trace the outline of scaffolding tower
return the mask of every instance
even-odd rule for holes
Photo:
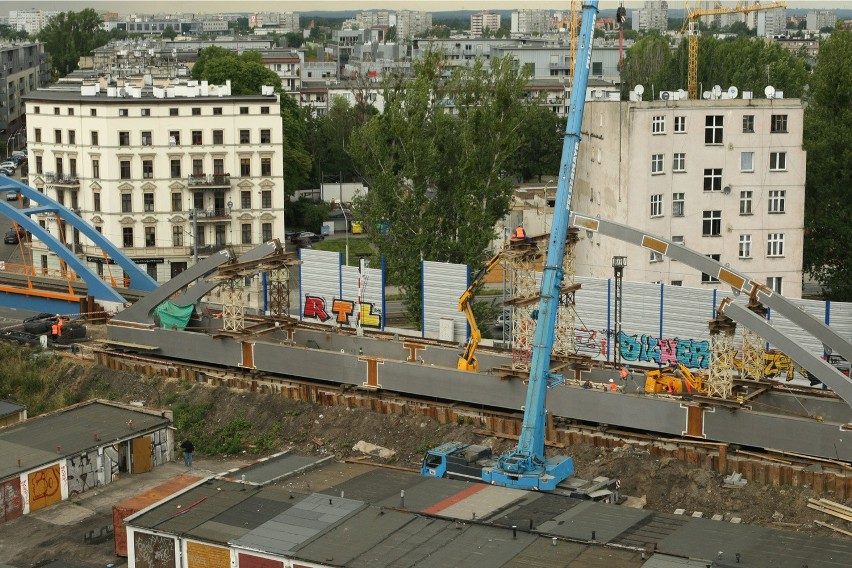
[[[736,329],[736,322],[718,312],[716,318],[709,321],[710,341],[710,357],[708,377],[706,381],[708,396],[726,399],[731,396],[734,384],[735,366],[735,358],[734,337]]]
[[[570,228],[567,235],[565,255],[563,261],[564,278],[558,309],[553,350],[554,354],[565,356],[577,354],[576,343],[576,302],[575,293],[579,287],[575,282],[575,269],[576,253],[575,246],[579,239],[579,230],[575,228]]]
[[[765,360],[765,343],[763,339],[750,329],[744,329],[742,336],[740,375],[741,379],[748,379],[758,381],[764,378]],[[767,308],[760,303],[757,299],[752,297],[747,307],[757,315],[765,319],[768,313]]]

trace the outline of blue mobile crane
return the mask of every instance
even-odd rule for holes
[[[521,435],[516,448],[494,460],[488,448],[451,442],[445,443],[427,452],[421,471],[423,476],[467,478],[502,486],[532,490],[552,491],[574,473],[573,459],[566,456],[546,457],[544,451],[546,420],[546,390],[563,382],[563,377],[550,371],[551,352],[554,342],[554,331],[561,286],[564,276],[562,267],[569,221],[569,212],[589,73],[591,50],[595,19],[598,12],[598,0],[586,0],[583,5],[582,22],[575,62],[574,77],[561,159],[553,222],[541,284],[540,298]]]

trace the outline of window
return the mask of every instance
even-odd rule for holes
[[[704,191],[721,191],[722,187],[722,168],[704,168]]]
[[[780,257],[784,256],[784,233],[769,233],[767,239],[767,257]]]
[[[145,247],[156,247],[155,226],[147,226],[144,228],[145,242]]]
[[[678,245],[683,246],[685,245],[685,240],[684,236],[680,235],[673,235],[671,238],[671,242]]]
[[[241,209],[251,209],[251,191],[241,191]]]
[[[184,240],[184,230],[183,226],[172,226],[172,246],[177,247],[182,247]]]
[[[169,111],[169,116],[177,116],[179,115],[179,111],[178,108],[170,108]]]
[[[169,131],[169,146],[180,146],[180,131]]]
[[[663,258],[663,257],[662,253],[654,251],[650,251],[650,255],[649,262],[653,263],[662,262]]]
[[[222,176],[225,174],[224,169],[224,160],[221,158],[214,158],[213,163],[213,174],[218,176]]]
[[[708,211],[703,211],[702,236],[721,236],[721,210],[710,210]]]
[[[34,133],[36,142],[40,142],[42,141],[41,130],[40,128],[35,128]]]
[[[90,111],[90,116],[97,116],[97,109],[93,108],[91,108]]]
[[[204,209],[204,201],[203,197],[204,195],[202,191],[197,191],[193,193],[193,208],[198,209]]]
[[[743,133],[754,133],[754,115],[743,115]]]
[[[239,131],[239,136],[240,144],[249,144],[250,142],[250,131],[246,129],[244,129]]]
[[[61,144],[62,142],[62,131],[58,129],[57,129],[55,130],[54,131],[54,135],[55,143],[57,144]]]
[[[203,175],[203,159],[192,159],[192,176],[199,176]]]
[[[786,133],[788,124],[788,118],[786,114],[784,115],[771,115],[771,126],[770,131],[773,133]]]
[[[198,130],[193,130],[191,136],[192,134],[192,144],[195,145],[202,145],[203,143],[202,131]]]
[[[76,131],[74,130],[69,130],[68,133],[68,143],[72,145],[76,144]]]
[[[657,115],[652,117],[652,134],[665,134],[665,116],[661,115]]]
[[[119,132],[119,146],[129,146],[130,144],[130,133],[126,131],[121,131],[123,132]]]
[[[215,115],[221,115],[223,114],[223,110],[222,107],[214,107],[212,111],[212,114]]]
[[[685,164],[685,153],[673,153],[673,160],[672,171],[680,173],[686,171]]]
[[[141,116],[150,116],[151,114],[151,112],[149,108],[144,108],[142,109],[141,110]]]
[[[93,179],[100,179],[99,170],[99,159],[93,159],[92,162],[92,175]]]
[[[719,115],[708,115],[705,119],[705,144],[719,145],[723,143],[723,116]]]
[[[68,108],[67,109],[67,113],[69,116],[73,116],[75,112],[75,109],[70,107]]]
[[[124,108],[123,109],[119,109],[119,116],[124,117],[130,116],[129,115],[128,109]]]
[[[40,106],[34,106],[34,114],[40,114]]]
[[[261,176],[271,176],[271,158],[265,157],[261,159]]]
[[[268,129],[261,129],[260,132],[260,143],[263,144],[269,144],[271,141],[271,131]]]
[[[270,209],[272,206],[272,192],[269,190],[265,190],[261,192],[261,207],[265,209]]]
[[[786,190],[769,190],[768,211],[770,213],[785,213],[785,202]]]
[[[705,273],[702,273],[701,278],[701,283],[713,283],[720,281],[715,277]],[[720,261],[720,254],[708,254],[707,257],[718,262]]]
[[[36,165],[35,169],[37,174],[42,174],[43,172],[43,160],[42,156],[36,156]]]
[[[152,144],[152,132],[150,131],[142,131],[141,134],[141,140],[142,146],[151,146]]]
[[[153,178],[153,160],[143,160],[142,165],[143,179],[149,179]]]
[[[786,152],[770,152],[770,171],[786,171]]]
[[[129,160],[120,160],[120,179],[131,179],[131,168]]]
[[[683,286],[683,281],[681,280],[672,280],[670,284],[672,286]]]
[[[180,159],[172,159],[170,162],[170,168],[171,178],[181,178],[181,163]]]
[[[268,242],[272,240],[272,223],[262,223],[261,228],[262,226],[262,242]]]
[[[250,171],[251,171],[251,158],[240,158],[240,176],[247,177],[251,175]]]
[[[121,213],[132,213],[132,195],[129,193],[121,193]]]
[[[64,162],[62,157],[57,157],[55,161],[55,165],[56,173],[59,177],[62,177],[64,173]]]
[[[143,198],[144,212],[154,212],[154,193],[144,193]]]
[[[741,172],[753,172],[754,170],[753,164],[754,152],[741,152]]]
[[[54,107],[54,115],[59,115],[60,113],[60,108],[58,107]]]
[[[122,242],[124,247],[133,247],[134,243],[133,232],[133,227],[122,227]]]
[[[672,216],[677,217],[684,216],[684,193],[672,193]]]
[[[76,158],[69,158],[69,175],[73,178],[77,178],[77,163]]]
[[[782,293],[782,277],[767,277],[766,286],[774,292],[780,294]]]
[[[662,194],[656,194],[650,196],[651,213],[651,217],[659,217],[663,215],[663,198]]]
[[[101,211],[101,202],[100,193],[96,191],[93,195],[93,209],[96,213]]]
[[[91,134],[91,145],[94,146],[98,146],[99,144],[99,133],[96,131],[92,131]]]
[[[56,192],[56,200],[59,204],[64,206],[65,204],[65,194],[64,190],[57,189]]]
[[[182,211],[182,193],[171,193],[171,210],[176,212],[178,211]]]
[[[651,160],[651,171],[652,175],[656,175],[664,173],[663,164],[664,154],[653,154]]]
[[[193,107],[191,111],[191,114],[194,116],[200,116],[201,114],[201,108],[199,107]]]
[[[213,144],[216,145],[221,145],[224,143],[223,140],[223,130],[213,130]]]
[[[260,114],[264,115],[264,114],[268,115],[270,112],[270,110],[268,106],[262,106],[264,107],[260,107]]]
[[[753,213],[752,208],[752,200],[753,192],[750,190],[744,190],[740,192],[740,215],[750,215]]]
[[[686,116],[674,116],[674,133],[686,133]]]
[[[246,223],[241,225],[241,232],[242,244],[251,244],[251,228],[252,228],[251,224]]]
[[[244,115],[250,114],[249,113],[249,107],[240,107],[239,110],[239,114]]]
[[[738,255],[740,259],[744,259],[751,258],[751,246],[752,240],[750,234],[744,234],[739,236],[739,253]]]

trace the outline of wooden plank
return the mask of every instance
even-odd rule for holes
[[[825,523],[818,520],[814,520],[814,523],[820,526],[830,529],[848,536],[852,536],[852,532],[836,527],[828,523]]]
[[[852,522],[852,516],[846,515],[823,506],[808,502],[807,507],[821,512],[830,515],[847,521]]]

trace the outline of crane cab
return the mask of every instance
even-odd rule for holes
[[[456,442],[448,442],[427,451],[421,469],[421,475],[427,477],[434,477],[482,481],[482,469],[496,463],[492,456],[492,449],[485,446],[464,444]]]

